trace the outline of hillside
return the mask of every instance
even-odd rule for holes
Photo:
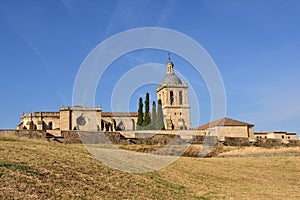
[[[82,145],[67,145],[55,143],[10,137],[0,137],[0,182],[1,186],[0,199],[299,199],[300,171],[300,156],[291,156],[232,158],[210,158],[204,159],[183,157],[168,167],[158,171],[144,174],[134,174],[124,173],[107,167],[92,157]]]

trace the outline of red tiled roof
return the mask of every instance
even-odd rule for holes
[[[136,112],[102,112],[101,115],[103,117],[137,117],[138,115],[138,113]]]
[[[198,130],[203,130],[207,129],[211,127],[218,126],[253,126],[255,125],[244,122],[236,120],[229,118],[221,118],[223,119],[219,119],[208,123],[203,125],[196,128]]]

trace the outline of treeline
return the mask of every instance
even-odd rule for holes
[[[143,112],[143,108],[144,106],[142,97],[139,98],[138,112],[137,127],[138,130],[164,130],[163,116],[161,100],[159,98],[158,103],[157,107],[155,101],[153,101],[152,106],[152,111],[150,115],[149,97],[149,93],[146,93],[145,106],[145,112]]]

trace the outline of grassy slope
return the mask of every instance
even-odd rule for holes
[[[232,158],[216,158],[210,159],[188,158],[182,158],[168,167],[159,171],[145,174],[130,174],[111,169],[94,159],[82,145],[67,145],[22,139],[8,138],[0,138],[0,199],[231,199],[299,199],[300,171],[300,157]]]

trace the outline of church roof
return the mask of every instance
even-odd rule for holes
[[[103,117],[137,117],[138,115],[138,113],[136,112],[102,112],[101,115]]]
[[[162,84],[180,84],[182,83],[180,79],[177,75],[173,74],[166,74],[164,78],[161,83]]]
[[[210,128],[210,127],[221,126],[253,126],[253,124],[251,124],[244,122],[224,117],[226,118],[219,119],[208,123],[198,127],[196,129],[200,130],[204,130]]]

